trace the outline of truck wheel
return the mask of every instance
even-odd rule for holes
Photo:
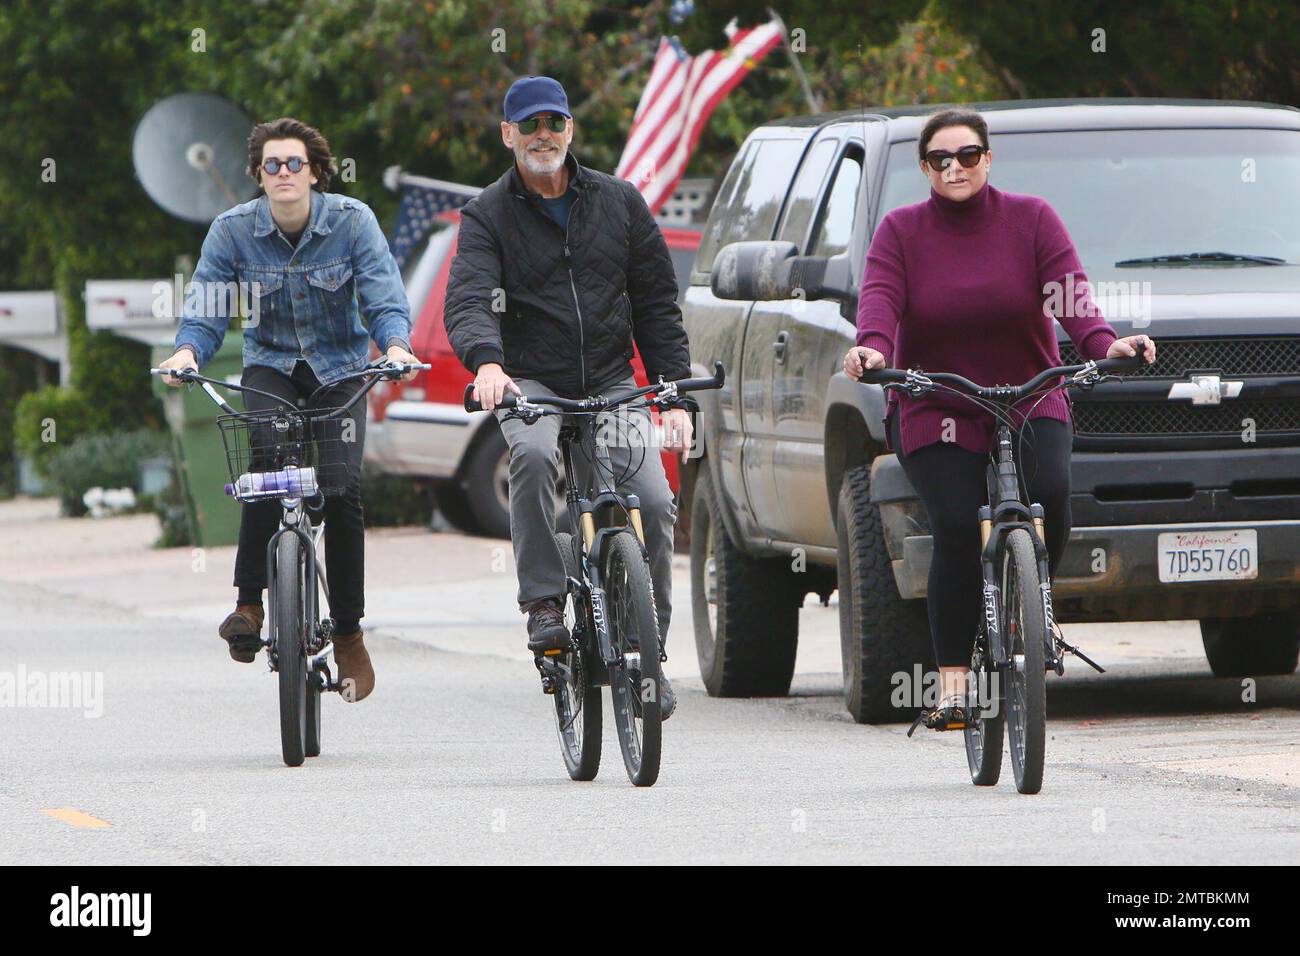
[[[884,723],[911,719],[917,708],[891,705],[892,676],[899,671],[911,676],[916,663],[930,670],[932,654],[925,600],[903,600],[898,593],[878,509],[870,500],[870,465],[861,465],[846,473],[839,493],[837,515],[839,603],[845,703],[854,720],[860,723]],[[913,688],[918,701],[921,688]]]
[[[708,469],[702,466],[693,494],[690,537],[692,604],[695,638],[702,679],[710,697],[784,696],[788,693],[794,670],[798,633],[798,606],[791,580],[792,573],[783,558],[755,558],[741,552],[729,538],[721,516]]]
[[[479,525],[470,509],[465,490],[455,481],[440,481],[435,488],[435,498],[439,512],[451,525],[467,534],[479,534]]]
[[[1300,653],[1300,615],[1295,612],[1284,612],[1245,618],[1223,619],[1201,619],[1200,626],[1203,643],[1208,661],[1215,677],[1237,677],[1291,674],[1295,671]]]
[[[482,434],[476,437],[467,460],[462,483],[469,514],[480,532],[487,537],[510,538],[508,478],[509,474],[509,448],[499,428],[493,423],[488,423]]]

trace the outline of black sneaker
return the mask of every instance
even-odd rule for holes
[[[527,647],[536,654],[544,654],[560,652],[567,649],[571,642],[570,634],[565,624],[561,604],[554,599],[543,599],[527,607],[528,616],[527,626],[528,636]]]
[[[661,670],[659,683],[661,722],[668,720],[675,710],[677,702],[674,691],[668,677]]]

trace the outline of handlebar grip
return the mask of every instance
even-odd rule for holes
[[[906,372],[902,370],[893,368],[882,368],[880,369],[864,369],[858,381],[863,384],[875,384],[880,385],[905,382],[907,378]]]
[[[1097,364],[1098,370],[1103,372],[1122,371],[1137,369],[1143,364],[1146,351],[1146,341],[1136,345],[1136,352],[1134,356],[1121,358],[1099,360]]]
[[[708,389],[720,389],[725,381],[725,370],[722,362],[714,360],[714,376],[706,378],[702,377],[683,380],[677,382],[678,391]]]
[[[463,406],[467,412],[484,411],[482,404],[473,398],[474,386],[471,382],[466,386],[463,397]],[[495,407],[500,408],[515,407],[517,395],[508,391],[503,396],[502,401]]]

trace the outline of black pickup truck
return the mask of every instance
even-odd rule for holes
[[[1135,375],[1074,396],[1073,533],[1053,590],[1061,622],[1198,619],[1210,667],[1217,676],[1290,673],[1300,647],[1300,109],[1257,103],[1166,100],[1037,100],[974,105],[989,123],[997,188],[1046,197],[1070,229],[1100,308],[1121,336],[1144,330],[1158,341],[1158,362]],[[719,357],[730,371],[724,390],[701,394],[703,451],[682,476],[684,508],[691,532],[694,625],[703,679],[711,695],[783,695],[791,682],[798,634],[798,609],[810,592],[826,601],[838,586],[845,701],[854,718],[867,723],[900,718],[889,702],[892,675],[931,659],[925,604],[931,544],[925,513],[894,455],[884,452],[882,391],[846,378],[839,363],[854,339],[857,292],[872,231],[890,209],[926,199],[929,184],[917,168],[917,138],[930,107],[785,118],[755,129],[738,152],[715,197],[682,309],[700,375]],[[1059,328],[1063,364],[1078,360],[1073,345]]]

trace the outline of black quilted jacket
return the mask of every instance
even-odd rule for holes
[[[565,159],[577,197],[570,210],[567,234],[541,207],[538,195],[526,189],[514,166],[462,209],[457,254],[451,266],[444,316],[450,343],[463,364],[472,372],[486,362],[499,362],[511,377],[537,380],[564,397],[576,398],[595,393],[629,376],[634,339],[651,380],[682,378],[690,374],[687,339],[678,305],[676,279],[665,239],[639,191],[629,182],[580,166],[571,152]]]

